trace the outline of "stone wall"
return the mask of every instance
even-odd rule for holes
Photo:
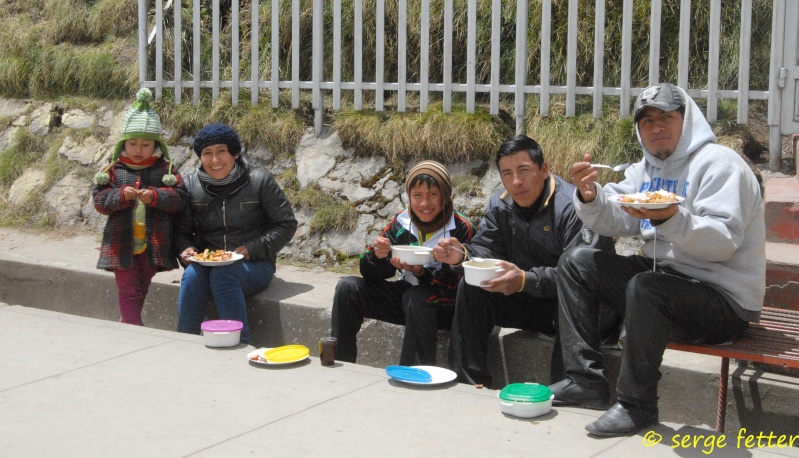
[[[296,209],[299,226],[293,241],[280,253],[282,257],[296,261],[334,264],[338,253],[355,256],[361,253],[366,243],[377,236],[392,216],[407,205],[407,196],[404,190],[404,177],[413,163],[394,166],[381,156],[357,157],[352,150],[345,149],[335,131],[327,130],[317,137],[310,128],[301,138],[293,157],[278,159],[262,145],[246,145],[246,151],[254,164],[268,169],[276,176],[291,168],[296,168],[296,177],[302,187],[315,184],[334,198],[348,202],[357,209],[358,221],[353,231],[312,234],[310,230],[311,212],[305,209]],[[4,99],[0,98],[0,119],[10,119],[0,130],[0,151],[8,149],[18,129],[26,129],[32,133],[60,143],[57,154],[73,163],[76,169],[46,189],[41,189],[47,178],[42,164],[34,164],[12,183],[1,183],[7,190],[5,197],[11,205],[20,206],[28,199],[42,193],[49,214],[57,226],[81,228],[101,232],[106,218],[94,210],[91,200],[92,177],[107,161],[119,136],[119,128],[127,107],[115,110],[109,103],[90,112],[78,109],[62,109],[50,102]],[[447,164],[455,183],[467,176],[470,180],[479,179],[478,192],[469,196],[455,194],[455,208],[478,221],[489,195],[498,187],[500,180],[493,163],[476,161],[464,164]],[[185,175],[195,171],[198,161],[191,148],[192,138],[185,137],[168,142],[170,154],[181,173]],[[164,126],[164,138],[169,140],[173,135],[168,126]]]

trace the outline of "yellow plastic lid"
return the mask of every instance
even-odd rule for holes
[[[288,345],[284,346],[273,348],[264,352],[264,356],[267,361],[274,363],[284,363],[300,361],[308,357],[310,353],[309,349],[302,345]]]

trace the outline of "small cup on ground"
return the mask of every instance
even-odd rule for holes
[[[321,365],[326,366],[332,366],[335,362],[335,358],[337,339],[333,337],[321,337],[318,342]]]

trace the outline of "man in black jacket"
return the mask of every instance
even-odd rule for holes
[[[463,250],[475,257],[497,259],[497,265],[505,270],[501,276],[477,286],[461,281],[458,288],[449,354],[449,365],[464,383],[491,385],[491,378],[487,370],[487,352],[488,340],[494,325],[531,330],[554,335],[557,329],[557,295],[556,268],[560,255],[572,246],[586,245],[614,251],[612,239],[598,236],[585,227],[575,213],[571,198],[574,191],[573,185],[550,173],[541,148],[535,141],[524,135],[519,135],[502,142],[495,159],[503,186],[492,198],[476,234],[469,244],[463,245],[454,238],[440,239],[434,251],[435,260],[458,267],[464,260]],[[553,376],[560,373],[559,345],[556,341],[552,367]]]

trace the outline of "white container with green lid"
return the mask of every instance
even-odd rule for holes
[[[547,414],[551,411],[552,403],[554,396],[551,390],[546,386],[534,383],[514,383],[506,386],[498,393],[502,412],[514,416],[522,418],[531,418]]]

